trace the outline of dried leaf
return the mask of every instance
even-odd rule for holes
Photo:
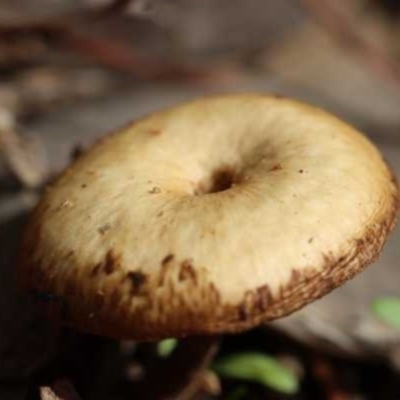
[[[7,167],[24,186],[31,188],[39,187],[44,182],[47,172],[45,167],[44,160],[42,160],[34,154],[33,149],[29,148],[15,132],[7,127],[4,128],[0,125],[0,155],[4,158]]]
[[[76,392],[72,384],[67,380],[59,380],[50,386],[46,387],[41,387],[40,392],[41,400],[81,400],[80,396]]]

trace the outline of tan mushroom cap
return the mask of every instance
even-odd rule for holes
[[[353,128],[321,110],[287,99],[258,95],[233,95],[201,99],[153,114],[103,139],[71,166],[46,193],[34,212],[25,234],[21,267],[24,278],[40,299],[61,304],[64,322],[90,332],[119,338],[156,339],[165,337],[232,332],[250,328],[262,322],[287,315],[328,292],[353,276],[376,258],[395,223],[398,206],[398,189],[393,175],[374,146]]]

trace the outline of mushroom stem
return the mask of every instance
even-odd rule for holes
[[[157,363],[148,370],[145,378],[138,388],[138,398],[145,398],[148,400],[186,400],[191,398],[197,392],[202,374],[212,360],[218,348],[219,341],[219,337],[215,336],[198,336],[188,338],[181,341],[175,351],[167,358]]]

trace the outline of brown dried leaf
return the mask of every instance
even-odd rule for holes
[[[15,132],[7,127],[0,126],[0,155],[4,160],[7,167],[24,186],[31,188],[39,187],[45,180],[46,174],[47,176],[44,160],[39,159],[32,149],[29,148]]]

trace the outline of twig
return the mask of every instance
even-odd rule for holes
[[[132,73],[143,79],[171,79],[171,78],[199,80],[205,79],[211,75],[210,71],[206,71],[196,68],[177,64],[170,61],[152,56],[148,56],[136,51],[123,41],[103,37],[93,36],[88,33],[81,33],[77,31],[70,31],[65,34],[61,43],[66,47],[97,62],[97,63],[112,69],[127,73]]]
[[[358,53],[361,58],[374,70],[387,79],[399,86],[400,86],[400,66],[389,56],[360,32],[357,28],[353,27],[351,19],[339,9],[336,2],[329,0],[300,0],[326,29],[336,36],[343,45],[350,48]]]
[[[44,18],[30,19],[7,25],[5,21],[1,21],[0,28],[0,35],[6,34],[25,33],[49,33],[62,30],[68,27],[72,27],[78,23],[90,20],[96,20],[106,18],[112,15],[123,12],[133,0],[115,0],[105,6],[75,11],[70,12],[66,14],[60,14],[53,16]]]
[[[80,396],[78,395],[73,386],[68,380],[59,380],[50,386],[41,387],[40,392],[41,400],[81,400]]]
[[[321,384],[325,399],[330,400],[349,400],[352,398],[351,394],[344,390],[338,376],[338,372],[326,361],[322,359],[315,359],[312,368],[312,373],[315,377],[317,381]]]
[[[187,400],[191,398],[196,393],[199,388],[204,371],[208,366],[212,360],[218,348],[219,338],[214,336],[207,337],[193,337],[182,340],[177,349],[165,360],[161,360],[147,370],[144,381],[139,384],[139,389],[137,394],[139,399],[154,400],[164,399]]]
[[[111,14],[119,13],[125,11],[128,6],[132,1],[133,0],[115,0],[111,2],[111,4],[105,6],[101,11],[103,13],[107,15],[113,13]]]
[[[84,26],[97,19],[104,19],[121,8],[123,4],[128,4],[127,0],[119,0],[114,2],[111,9],[102,9],[90,12],[71,13],[67,15],[55,17],[49,20],[29,21],[21,25],[0,26],[0,40],[8,41],[13,38],[24,37],[32,35],[51,45],[63,48],[84,56],[110,69],[135,75],[143,79],[173,79],[203,81],[218,74],[196,67],[191,67],[153,56],[144,54],[134,49],[122,39],[102,37],[79,29],[80,26]]]

